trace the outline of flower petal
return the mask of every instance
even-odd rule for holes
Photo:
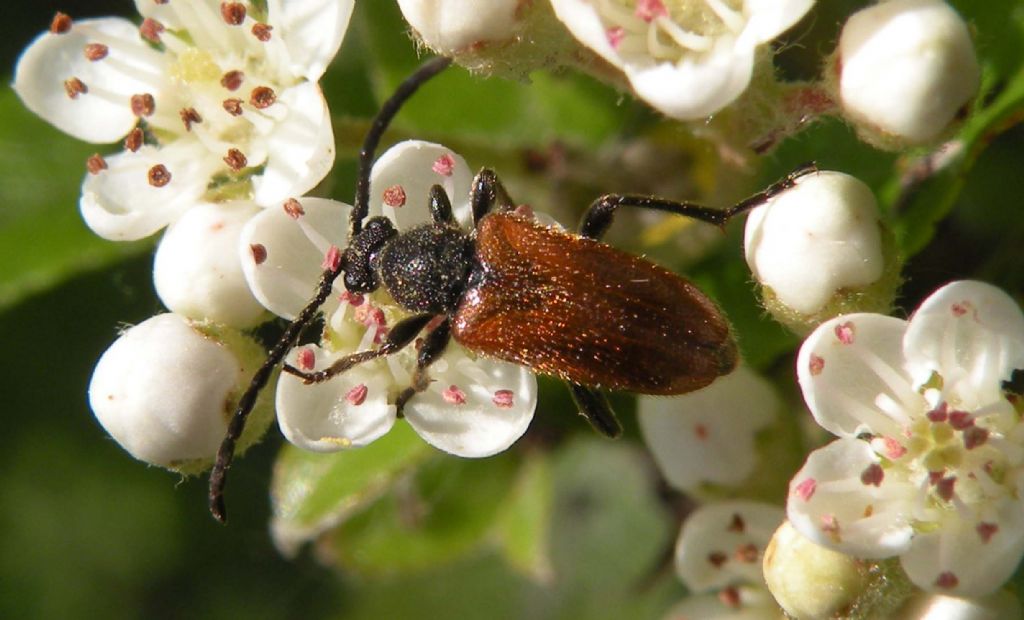
[[[165,148],[143,146],[135,153],[128,151],[106,158],[108,168],[96,174],[87,174],[83,183],[80,209],[87,225],[97,234],[106,239],[124,241],[140,239],[152,234],[176,219],[188,209],[198,203],[205,190],[208,177],[208,166],[202,156],[179,140]]]
[[[814,5],[814,0],[743,0],[744,11],[748,16],[748,20],[740,36],[741,42],[755,44],[767,42],[781,34],[797,23],[810,9]]]
[[[281,30],[281,36],[287,47],[290,57],[292,73],[314,82],[320,78],[338,50],[344,37],[354,5],[354,0],[308,0],[301,2],[282,0],[268,0],[268,23]]]
[[[452,342],[443,357],[430,367],[432,382],[426,391],[415,396],[405,407],[405,417],[413,428],[430,444],[446,452],[465,457],[486,457],[505,450],[523,435],[533,417],[537,400],[536,377],[527,369],[518,365],[494,360],[469,358],[460,346]]]
[[[802,345],[797,361],[797,374],[804,398],[816,421],[827,430],[841,437],[855,437],[864,432],[895,437],[910,420],[906,412],[925,412],[926,408],[923,398],[912,389],[910,378],[903,369],[903,353],[901,342],[906,325],[905,321],[876,314],[852,314],[838,317],[823,323],[810,334]]]
[[[623,68],[623,59],[609,41],[606,27],[592,2],[588,0],[550,0],[556,16],[570,31],[579,41],[617,68]]]
[[[328,108],[319,87],[315,83],[307,82],[281,92],[277,102],[287,108],[287,114],[272,125],[273,129],[263,142],[268,154],[264,172],[253,178],[254,199],[259,205],[267,206],[294,196],[303,195],[319,183],[327,174],[333,165],[335,156],[333,132]]]
[[[625,67],[626,74],[638,96],[666,115],[683,120],[695,120],[707,117],[728,105],[745,90],[751,78],[753,68],[754,46],[740,46],[732,37],[718,37],[711,51],[700,55],[687,55],[677,63],[662,62],[649,66],[637,67],[629,65]]]
[[[128,133],[138,120],[131,110],[130,101],[132,94],[150,93],[155,95],[167,81],[162,55],[148,47],[139,37],[137,26],[119,17],[76,21],[70,30],[62,34],[43,33],[23,53],[16,68],[14,89],[28,108],[61,130],[81,140],[98,143],[113,142]],[[86,45],[96,43],[106,45],[106,57],[91,61],[84,52]],[[66,80],[78,79],[85,89],[72,98]]]
[[[738,484],[751,474],[759,458],[754,442],[756,432],[772,423],[781,404],[770,384],[745,366],[740,366],[736,371],[695,392],[673,397],[639,396],[638,401],[638,418],[642,434],[664,476],[673,487],[683,490],[694,490],[703,483]]]
[[[761,557],[774,532],[785,519],[784,510],[777,506],[756,501],[737,500],[718,502],[701,506],[690,515],[684,523],[676,545],[675,556],[676,571],[690,591],[703,592],[743,584],[764,586]]]
[[[207,320],[239,328],[253,327],[265,319],[265,310],[252,294],[244,276],[237,249],[242,228],[260,210],[248,200],[216,204],[202,203],[188,210],[168,228],[157,249],[154,262],[154,281],[158,295],[165,305],[174,312],[198,320]]]
[[[856,439],[840,439],[811,453],[803,467],[791,480],[787,508],[787,518],[799,532],[816,543],[849,555],[867,558],[884,558],[903,553],[910,546],[914,532],[911,521],[914,501],[917,497],[916,487],[902,478],[898,470],[881,468],[878,457],[867,442]]]
[[[302,212],[291,210],[298,217],[293,217],[282,207],[271,207],[256,215],[242,230],[238,248],[245,277],[257,300],[274,313],[289,320],[294,318],[309,300],[323,270],[322,263],[331,245],[341,248],[345,245],[348,216],[351,208],[346,204],[326,199],[306,197],[296,201]],[[325,315],[330,316],[338,303],[337,298],[329,298],[324,307]]]
[[[994,592],[1010,578],[1024,554],[1024,501],[1007,497],[988,505],[982,519],[968,519],[957,513],[950,513],[936,531],[918,534],[909,551],[901,555],[901,562],[911,580],[920,587],[926,590],[961,596],[980,596]]]
[[[429,207],[429,189],[437,183],[446,189],[457,221],[464,226],[471,226],[472,218],[469,196],[472,175],[468,165],[462,157],[442,145],[418,140],[410,140],[396,144],[381,155],[372,168],[369,215],[385,215],[392,219],[399,232],[430,221]],[[393,197],[399,194],[405,198],[401,202]]]
[[[387,401],[391,386],[390,375],[382,367],[380,362],[370,362],[351,369],[322,383],[306,385],[298,378],[283,372],[278,380],[276,402],[278,424],[288,441],[303,449],[319,452],[329,452],[366,445],[390,431],[396,419],[396,407]],[[307,345],[293,350],[287,357],[287,362],[296,367],[300,349],[305,349],[314,353],[315,363],[312,369],[323,370],[343,354],[332,354],[315,345]]]
[[[1024,368],[1024,315],[1013,299],[1001,290],[989,284],[975,281],[957,281],[942,287],[926,299],[911,318],[903,344],[909,367],[918,382],[924,382],[933,371],[940,373],[946,385],[959,384],[958,395],[975,401],[961,404],[967,407],[980,406],[1000,398],[1000,382],[1009,378],[1012,370]]]

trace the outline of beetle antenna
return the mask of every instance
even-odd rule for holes
[[[226,433],[218,450],[209,480],[208,502],[211,513],[218,522],[226,523],[227,516],[224,491],[236,444],[243,431],[248,417],[255,405],[258,396],[269,380],[274,371],[294,345],[303,330],[315,317],[333,289],[333,284],[343,269],[344,261],[339,261],[338,267],[324,270],[314,296],[291,323],[271,349],[262,365],[254,374],[248,387],[241,397],[228,425]],[[350,220],[350,240],[359,233],[368,210],[370,174],[376,149],[383,134],[402,105],[425,83],[449,65],[452,59],[437,57],[427,61],[401,83],[392,96],[381,106],[366,136],[360,153],[355,201]]]
[[[436,57],[424,63],[400,84],[394,93],[381,107],[366,136],[360,153],[354,206],[350,216],[350,224],[349,241],[362,230],[362,223],[368,212],[370,181],[370,174],[374,160],[375,152],[384,133],[394,117],[408,98],[412,96],[421,86],[450,65],[452,59],[445,57]]]

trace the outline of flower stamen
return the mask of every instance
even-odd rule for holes
[[[163,164],[158,164],[151,167],[148,172],[148,181],[151,186],[159,188],[166,186],[171,180],[171,174]]]
[[[71,30],[73,23],[72,17],[62,12],[57,12],[54,16],[49,29],[52,34],[65,34]]]
[[[68,78],[64,83],[64,87],[68,97],[71,99],[77,99],[80,95],[88,93],[88,87],[77,77]]]
[[[84,48],[83,53],[87,59],[93,62],[106,58],[109,53],[109,47],[101,43],[89,43]]]
[[[133,114],[138,117],[148,117],[153,115],[155,111],[155,99],[152,94],[147,93],[131,95],[130,104]]]

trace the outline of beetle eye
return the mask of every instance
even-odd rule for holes
[[[367,268],[367,265],[358,266],[344,273],[344,283],[347,290],[354,293],[371,293],[379,288],[379,283],[377,278],[372,269]]]

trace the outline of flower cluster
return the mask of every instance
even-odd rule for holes
[[[90,402],[98,420],[136,458],[183,472],[197,472],[208,466],[225,432],[227,419],[258,361],[258,346],[237,331],[263,322],[268,315],[245,281],[239,244],[243,227],[256,213],[307,192],[325,177],[335,158],[329,110],[317,83],[341,44],[353,6],[351,0],[258,3],[205,0],[139,1],[140,25],[118,17],[76,20],[58,12],[48,29],[25,50],[16,67],[14,89],[28,108],[71,136],[94,143],[122,142],[122,152],[89,157],[79,206],[87,226],[104,238],[122,241],[142,238],[168,227],[155,254],[154,281],[161,300],[174,314],[160,315],[126,331],[100,359],[90,387]],[[243,446],[253,442],[266,427],[270,418],[257,411],[256,421],[242,439]]]
[[[510,363],[478,358],[453,341],[429,370],[431,383],[404,406],[403,417],[427,442],[447,452],[468,457],[488,456],[506,449],[524,433],[533,416],[536,403],[536,379],[529,369]],[[330,451],[365,445],[386,433],[396,421],[396,397],[412,383],[417,347],[407,347],[401,352],[356,367],[326,382],[307,386],[297,377],[282,373],[277,388],[278,423],[286,437],[301,448],[318,451]],[[309,283],[315,281],[322,265],[344,243],[350,206],[334,201],[310,198],[294,201],[286,209],[266,210],[249,222],[242,234],[242,243],[250,252],[244,263],[246,275],[256,296],[273,312],[292,319],[307,302]],[[456,217],[464,225],[470,224],[469,190],[472,177],[467,163],[459,156],[441,145],[409,140],[395,146],[381,156],[372,170],[370,216],[387,215],[400,231],[429,222],[428,199],[430,186],[441,185],[452,199]],[[383,291],[365,295],[348,293],[337,284],[335,294],[325,305],[326,327],[320,343],[296,348],[287,361],[303,371],[321,370],[346,354],[369,349],[405,314]]]
[[[958,119],[965,117],[979,88],[980,70],[966,22],[943,0],[886,0],[856,13],[845,24],[835,49],[824,63],[820,79],[807,82],[784,82],[772,71],[767,44],[798,24],[813,7],[813,0],[553,0],[549,3],[490,0],[468,4],[463,0],[399,0],[403,14],[422,44],[477,71],[525,75],[531,70],[565,65],[584,68],[597,78],[627,90],[663,114],[681,120],[705,120],[737,102],[753,81],[764,87],[740,107],[763,118],[744,120],[726,131],[752,132],[743,138],[766,149],[822,114],[837,114],[853,125],[863,139],[887,150],[934,143],[948,135]]]
[[[1024,556],[1024,475],[1024,425],[1021,421],[1019,384],[1024,363],[1024,315],[1012,299],[991,285],[965,280],[945,286],[928,298],[908,321],[875,314],[844,315],[823,323],[808,337],[800,351],[797,367],[800,384],[815,420],[840,439],[812,453],[791,484],[788,517],[803,534],[822,544],[861,558],[898,557],[911,580],[924,589],[973,596],[990,593],[1003,584]]]
[[[822,323],[804,342],[797,360],[798,380],[815,421],[840,439],[813,452],[790,482],[786,525],[777,532],[765,560],[765,578],[774,597],[794,618],[830,617],[855,603],[882,568],[876,562],[896,556],[908,579],[923,592],[905,602],[906,618],[934,617],[941,609],[958,617],[989,617],[993,610],[1020,609],[1015,600],[995,595],[1024,557],[1024,502],[1024,425],[1021,421],[1024,363],[1024,314],[1014,301],[993,285],[963,280],[942,287],[921,304],[909,321],[871,313],[843,314]],[[735,490],[765,456],[753,448],[753,435],[764,423],[762,412],[779,408],[778,398],[744,367],[699,392],[668,399],[641,398],[639,410],[642,432],[662,473],[672,485],[696,497],[711,498],[703,484],[714,483]],[[673,611],[673,617],[714,617],[728,600],[758,617],[764,601],[743,588],[725,589],[716,599],[694,597]],[[697,548],[690,557],[735,558],[736,554],[706,552],[705,547],[724,544],[708,533],[685,538],[717,504],[713,501],[689,517],[679,546]],[[711,569],[679,560],[684,580],[696,593],[704,589],[686,570]],[[778,617],[774,605],[767,605],[764,617]]]
[[[200,202],[242,197],[264,207],[306,192],[322,179],[333,163],[333,144],[329,113],[317,82],[340,45],[353,6],[350,0],[317,0],[315,6],[270,2],[264,14],[248,3],[195,0],[136,3],[143,20],[140,26],[119,17],[73,21],[62,13],[24,53],[17,66],[14,87],[26,106],[65,132],[89,142],[109,143],[123,138],[124,152],[108,157],[95,155],[88,160],[80,207],[87,224],[102,237],[118,240],[138,239],[154,233]]]
[[[899,613],[908,618],[973,617],[1020,607],[999,593],[1024,558],[1024,315],[1013,297],[986,283],[959,280],[934,291],[907,320],[890,316],[902,268],[897,242],[870,187],[844,172],[814,171],[773,186],[749,213],[744,236],[745,264],[767,314],[804,339],[797,355],[796,377],[811,418],[837,439],[804,457],[807,427],[787,412],[786,394],[755,370],[754,358],[703,389],[670,397],[638,396],[639,431],[667,485],[701,503],[685,520],[676,548],[676,570],[693,595],[671,610],[672,617],[774,617],[825,618],[870,608],[871,579],[904,585]],[[88,390],[91,408],[109,435],[139,460],[188,474],[208,468],[263,350],[247,332],[275,316],[291,321],[301,314],[321,273],[352,265],[348,204],[310,195],[335,163],[332,119],[318,82],[342,44],[355,0],[136,0],[141,24],[118,18],[75,20],[61,13],[21,56],[13,86],[29,110],[78,139],[123,149],[88,157],[79,206],[86,225],[103,238],[128,242],[164,231],[154,258],[154,287],[168,310],[125,331],[99,359]],[[884,0],[850,16],[817,81],[782,87],[771,69],[769,43],[805,17],[814,0],[487,0],[397,0],[416,40],[470,67],[505,65],[522,76],[539,66],[579,65],[673,119],[715,121],[762,105],[767,126],[788,115],[771,139],[804,122],[807,110],[840,114],[862,139],[884,150],[937,144],[969,114],[981,80],[969,28],[943,0]],[[478,355],[453,341],[424,369],[417,356],[429,337],[447,335],[446,316],[427,317],[415,343],[318,382],[313,375],[356,353],[374,351],[409,314],[384,289],[354,294],[339,278],[322,306],[321,333],[287,353],[285,370],[255,408],[238,449],[254,443],[274,417],[287,441],[308,452],[330,452],[368,446],[403,421],[435,449],[462,457],[487,457],[508,449],[527,431],[537,406],[538,384],[531,368]],[[387,149],[372,167],[367,217],[386,217],[399,234],[430,223],[430,190],[442,187],[463,230],[472,229],[471,169],[462,157],[440,144],[409,140]],[[752,97],[741,97],[752,83],[765,86]],[[718,145],[723,152],[739,142],[727,136]],[[760,342],[736,338],[747,353]]]

